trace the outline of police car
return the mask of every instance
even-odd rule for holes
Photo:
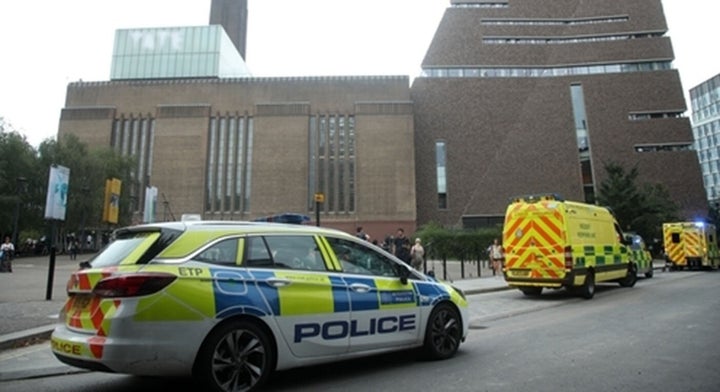
[[[207,389],[221,391],[253,390],[263,384],[273,371],[421,346],[429,358],[445,359],[453,356],[468,333],[469,322],[466,299],[461,291],[418,272],[376,246],[339,231],[308,226],[271,223],[194,221],[141,225],[117,230],[111,243],[70,277],[67,288],[68,297],[50,341],[53,353],[61,362],[81,368],[118,373],[161,376],[192,375]]]

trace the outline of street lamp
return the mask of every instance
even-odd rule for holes
[[[23,177],[16,177],[16,195],[17,199],[16,204],[14,215],[14,222],[12,240],[16,250],[20,248],[18,243],[19,227],[19,216],[21,200],[21,195],[22,185],[27,182],[27,179]]]

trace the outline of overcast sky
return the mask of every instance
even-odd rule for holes
[[[192,26],[208,25],[210,0],[0,0],[0,116],[27,137],[34,147],[46,139],[55,137],[68,83],[79,80],[100,81],[109,79],[114,33],[117,28]],[[249,0],[247,63],[254,76],[375,75],[407,75],[413,78],[420,73],[420,65],[449,0]],[[662,0],[676,57],[674,64],[679,71],[685,91],[720,73],[720,55],[717,48],[720,0]]]

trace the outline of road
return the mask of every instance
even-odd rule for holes
[[[621,288],[616,285],[599,285],[595,298],[589,301],[570,296],[563,291],[551,292],[539,298],[527,298],[516,290],[471,296],[472,331],[455,358],[438,362],[418,360],[414,352],[405,352],[328,365],[278,372],[267,387],[267,391],[385,391],[389,390],[466,391],[702,391],[717,390],[720,385],[720,372],[716,369],[720,359],[718,327],[720,323],[720,272],[670,272],[656,274],[654,279],[641,279],[634,288]],[[0,383],[0,389],[16,391],[115,391],[160,389],[179,391],[197,390],[188,379],[159,379],[97,373],[71,375]]]

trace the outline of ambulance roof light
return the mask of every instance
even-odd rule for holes
[[[517,203],[518,202],[527,202],[532,203],[540,201],[561,201],[559,202],[565,201],[563,197],[559,194],[555,193],[542,193],[538,194],[534,194],[522,195],[511,198],[511,202]]]

